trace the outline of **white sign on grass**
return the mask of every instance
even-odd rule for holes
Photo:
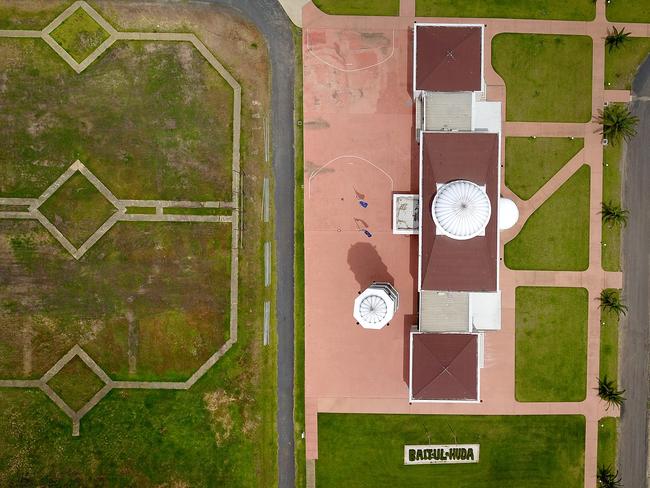
[[[478,463],[479,457],[480,445],[476,444],[457,444],[453,445],[404,445],[404,465],[431,464],[449,464],[472,463]]]

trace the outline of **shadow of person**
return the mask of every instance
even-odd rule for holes
[[[388,282],[394,285],[394,279],[388,270],[377,251],[375,246],[369,243],[355,243],[349,248],[347,261],[350,268],[354,275],[360,290],[363,290],[376,281]]]

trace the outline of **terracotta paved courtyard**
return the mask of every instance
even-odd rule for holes
[[[601,267],[602,144],[597,123],[533,123],[505,122],[505,83],[491,67],[491,39],[503,32],[587,35],[593,38],[592,109],[594,114],[607,101],[629,101],[629,91],[604,91],[604,39],[611,24],[605,20],[605,2],[597,2],[597,18],[591,22],[449,18],[414,18],[414,0],[402,0],[400,17],[353,17],[324,15],[310,3],[303,10],[305,176],[306,334],[306,427],[307,459],[318,459],[317,412],[457,414],[583,414],[587,420],[584,487],[596,486],[597,419],[618,414],[614,409],[607,411],[594,390],[599,369],[600,313],[596,299],[603,288],[622,286],[622,274],[604,272]],[[408,334],[417,321],[417,238],[391,234],[391,193],[418,193],[418,174],[411,94],[412,25],[416,21],[448,23],[485,24],[484,69],[488,100],[502,101],[503,136],[583,136],[585,147],[527,202],[519,199],[501,182],[501,194],[517,203],[521,214],[516,227],[501,233],[501,248],[519,232],[528,217],[584,163],[591,167],[589,268],[583,272],[515,271],[500,265],[500,287],[502,291],[502,330],[485,334],[485,364],[481,372],[481,404],[408,403]],[[515,335],[514,290],[519,286],[582,286],[589,290],[589,314],[586,400],[574,403],[520,403],[515,400]],[[400,309],[388,328],[371,332],[355,325],[351,310],[354,297],[372,281],[392,281],[400,294]],[[635,36],[650,36],[650,25],[615,23]],[[368,201],[368,208],[361,208],[358,199]]]

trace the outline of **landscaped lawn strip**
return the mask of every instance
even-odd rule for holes
[[[560,0],[416,0],[416,15],[422,17],[476,17],[541,19],[578,20],[593,20],[595,16],[595,4],[590,0],[574,0],[570,1]]]
[[[436,486],[452,488],[493,488],[497,486],[544,488],[559,486],[566,488],[583,488],[585,419],[581,416],[456,416],[418,415],[323,414],[318,414],[319,457],[316,463],[316,485],[320,488],[352,487],[357,488],[396,487],[422,488]],[[451,444],[480,443],[480,462],[474,464],[404,466],[404,445],[425,444]]]
[[[610,311],[601,310],[600,317],[601,324],[600,333],[600,359],[599,378],[606,377],[617,382],[618,376],[618,347],[619,319],[617,315]]]
[[[110,35],[87,13],[81,8],[79,8],[51,33],[52,38],[66,50],[77,62],[81,62],[101,45]]]
[[[584,147],[584,140],[580,138],[538,137],[506,137],[506,163],[505,180],[506,184],[516,195],[525,200],[530,198],[575,155]]]
[[[592,41],[588,36],[524,34],[513,34],[507,33],[494,36],[492,43],[492,63],[494,68],[506,84],[506,117],[508,121],[586,122],[591,119]]]
[[[621,173],[621,161],[623,145],[609,145],[604,147],[603,154],[603,201],[612,203],[616,205],[621,205],[621,194],[622,190]],[[621,249],[621,235],[622,231],[621,227],[614,225],[612,226],[602,223],[602,255],[601,260],[604,271],[620,271],[621,267],[620,259]]]
[[[101,57],[80,74],[76,73],[40,39],[5,39],[0,39],[0,69],[6,77],[5,90],[0,101],[0,193],[6,197],[37,197],[78,158],[120,199],[207,200],[230,200],[232,188],[232,122],[233,90],[225,81],[189,43],[118,41]]]
[[[576,402],[584,400],[586,395],[587,339],[588,309],[588,291],[582,288],[540,287],[517,287],[515,311],[516,332],[515,371],[516,388],[515,395],[517,400],[523,402]]]
[[[610,50],[606,48],[605,55],[605,88],[627,90],[631,89],[632,82],[639,66],[641,65],[650,52],[650,38],[644,38],[630,37],[618,48]]]
[[[47,384],[75,411],[83,407],[104,385],[103,381],[88,368],[79,357],[75,357],[60,370]]]
[[[399,0],[314,0],[314,4],[321,10],[326,13],[332,15],[355,15],[378,16],[399,16]]]
[[[603,466],[610,467],[615,471],[617,470],[616,465],[617,438],[618,436],[618,418],[612,417],[604,417],[599,420],[598,425],[598,442],[597,465],[599,467]]]
[[[606,16],[608,21],[633,22],[646,23],[650,22],[650,3],[636,0],[612,0],[606,4]]]
[[[302,119],[303,110],[302,69],[302,30],[293,27],[296,73],[294,93],[295,100],[294,104],[295,170],[295,194],[294,198],[295,208],[294,235],[294,344],[295,351],[294,396],[294,427],[295,471],[296,475],[295,486],[301,488],[306,487],[306,448],[305,439],[301,436],[305,429],[305,374],[304,370],[305,354],[305,325],[304,228],[304,142],[302,126],[298,126],[298,121]]]
[[[572,176],[530,216],[517,236],[505,245],[505,262],[509,269],[582,271],[588,269],[589,259],[589,197],[590,167],[584,165]]]

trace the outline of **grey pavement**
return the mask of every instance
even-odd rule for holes
[[[650,140],[650,99],[640,100],[633,99],[630,110],[641,119],[637,127],[638,134],[628,143],[625,170],[625,180],[624,204],[630,211],[629,222],[624,234],[624,292],[629,312],[621,327],[620,370],[620,384],[626,391],[626,401],[622,409],[619,443],[619,467],[624,487],[647,487],[648,440],[647,419],[647,403],[649,395],[648,356],[649,347],[650,251],[650,155],[648,144]],[[644,97],[650,96],[650,58],[640,69],[633,86],[633,95]]]
[[[294,275],[293,271],[294,249],[294,130],[293,124],[294,110],[294,47],[291,29],[291,22],[277,0],[210,0],[215,4],[232,8],[253,22],[264,35],[268,43],[272,74],[271,124],[274,177],[275,229],[275,246],[277,261],[277,300],[276,304],[278,347],[278,413],[277,417],[279,488],[293,488],[295,484],[293,391],[294,367]]]

